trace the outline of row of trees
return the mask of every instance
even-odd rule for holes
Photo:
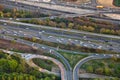
[[[96,73],[101,74],[109,75],[113,72],[112,71],[109,67],[99,68],[94,69],[92,66],[88,66],[87,69],[88,72],[92,73]]]
[[[10,74],[4,73],[6,74],[0,75],[0,80],[36,80],[35,76],[30,75],[26,74],[22,74],[14,73]]]
[[[61,18],[56,18],[51,20],[48,18],[45,20],[39,20],[35,19],[27,20],[22,20],[21,22],[29,23],[43,25],[48,26],[61,28],[72,29],[80,30],[85,31],[91,32],[102,33],[107,34],[120,35],[120,30],[119,25],[115,25],[107,22],[101,22],[92,20],[94,19],[79,18],[74,18],[76,19],[72,18],[65,19]]]
[[[115,77],[119,77],[120,73],[120,64],[119,66],[120,59],[115,58],[115,55],[114,57],[108,60],[95,60],[97,61],[93,60],[95,61],[91,61],[83,65],[82,68],[86,70],[86,71],[90,73],[94,73],[102,75],[111,76]]]
[[[4,18],[12,18],[10,17],[15,18],[31,18],[38,17],[36,18],[41,17],[45,17],[49,15],[47,15],[36,12],[27,11],[23,10],[18,10],[17,8],[9,9],[3,7],[5,6],[1,5],[0,6],[0,17],[2,18],[6,17]],[[34,15],[35,14],[37,15]]]
[[[113,30],[109,29],[102,28],[100,29],[100,33],[110,34],[119,35],[120,35],[120,30],[115,30],[111,29]]]

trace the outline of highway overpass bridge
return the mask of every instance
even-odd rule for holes
[[[95,10],[91,10],[78,8],[67,6],[59,5],[51,4],[39,3],[35,3],[26,1],[16,0],[18,1],[13,1],[3,0],[5,1],[0,1],[0,3],[6,4],[4,5],[8,7],[10,6],[11,7],[17,7],[22,9],[38,11],[44,12],[44,10],[46,10],[56,12],[70,14],[77,14],[81,15],[86,14],[93,14],[97,12]]]

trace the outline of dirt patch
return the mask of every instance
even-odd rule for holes
[[[64,0],[62,1],[74,3],[76,4],[80,4],[89,2],[91,0]]]
[[[38,50],[34,49],[30,46],[29,46],[19,43],[14,42],[9,40],[1,39],[0,40],[0,48],[10,50],[12,49],[16,51],[24,52],[29,53],[37,53],[42,54],[43,53],[42,50]]]
[[[86,3],[90,1],[91,0],[78,0],[74,3],[79,4]]]
[[[98,4],[100,4],[106,7],[119,8],[120,8],[120,7],[117,7],[113,5],[113,0],[97,0]]]

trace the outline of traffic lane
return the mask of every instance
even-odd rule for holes
[[[88,35],[86,35],[86,40],[90,40],[91,41],[92,40],[92,41],[100,41],[100,42],[116,42],[116,43],[120,43],[120,41],[119,40],[115,40],[115,39],[108,39],[104,37],[100,37],[100,38],[99,37],[91,36],[90,35],[88,36]],[[50,35],[51,33],[55,35],[57,34],[57,35],[61,35],[65,37],[67,36],[67,37],[73,37],[73,38],[75,37],[75,38],[83,38],[85,35],[82,34],[82,37],[81,34],[79,35],[79,34],[70,34],[69,36],[68,34],[65,34],[65,32],[63,31],[62,32],[55,32],[53,30],[45,30],[45,32],[49,33]],[[16,27],[20,27],[25,29],[27,28],[23,27],[19,25],[19,26],[16,26]],[[29,30],[34,28],[29,28]],[[76,36],[79,36],[79,37],[76,37]],[[36,31],[38,31],[38,29]],[[13,26],[14,27],[14,26]],[[56,28],[57,29],[57,28]],[[64,35],[63,35],[64,34]]]
[[[44,28],[46,28],[46,29],[50,29],[50,30],[45,30],[45,32],[54,33],[54,34],[61,34],[62,35],[64,33],[64,35],[67,35],[67,36],[78,37],[78,38],[81,37],[82,39],[83,35],[87,35],[87,38],[88,40],[102,41],[102,42],[116,42],[116,43],[120,43],[120,41],[119,40],[116,40],[116,39],[119,39],[119,36],[112,36],[112,35],[103,35],[103,34],[89,33],[89,32],[80,31],[78,32],[76,30],[69,30],[73,32],[77,32],[77,34],[71,34],[69,35],[69,34],[66,34],[66,31],[69,31],[64,29],[54,28],[53,27],[46,27],[44,26]],[[26,26],[35,26],[35,27],[43,28],[43,26],[33,25],[33,24],[20,23],[20,22],[12,22],[12,23],[18,24],[18,23],[22,25],[24,25],[24,27],[21,26],[19,25],[18,27],[21,27],[24,28],[25,27],[25,24]],[[58,31],[58,32],[54,31],[54,30],[64,30],[61,32]],[[2,22],[8,22],[4,20],[1,20]],[[112,39],[112,38],[116,38],[116,39]],[[51,29],[54,29],[54,30],[51,30]],[[82,34],[82,37],[81,37],[81,34]],[[31,29],[33,29],[32,27]],[[92,36],[93,34],[94,36]],[[101,38],[100,36],[102,36]],[[109,38],[111,38],[109,39]],[[9,21],[10,22],[10,21]],[[112,39],[112,40],[111,39]]]
[[[108,45],[107,46],[103,44],[95,44],[89,41],[88,42],[83,42],[81,41],[80,42],[78,40],[77,41],[76,40],[74,41],[73,39],[71,39],[70,38],[68,40],[65,38],[54,37],[54,36],[42,36],[42,39],[46,41],[50,41],[50,42],[58,42],[58,43],[66,44],[67,43],[68,44],[69,43],[69,44],[74,44],[77,45],[80,44],[80,46],[89,47],[89,48],[95,48],[95,49],[97,48],[97,49],[105,49],[106,50],[106,49],[109,50],[110,49],[110,50],[115,50],[116,51],[116,50],[118,51],[119,50],[119,46],[118,47],[115,45],[115,47],[114,46],[110,46],[108,47]],[[40,39],[41,36],[37,35],[38,33],[33,32],[35,33],[27,32],[26,30],[25,33],[22,31],[22,33],[19,34],[19,36],[23,37],[24,36],[33,38],[32,37],[36,37],[37,39]],[[16,31],[12,31],[13,33],[12,34],[15,34],[15,37],[17,35],[17,32]],[[10,34],[10,30],[9,30],[9,34]],[[22,35],[23,32],[24,34]],[[57,40],[55,41],[55,40]],[[20,32],[20,31],[19,31]],[[117,50],[118,49],[118,50]]]
[[[31,35],[36,36],[38,34],[35,31],[32,31],[30,30],[32,32],[33,32]],[[30,32],[27,32],[27,30],[25,30],[24,32],[27,32],[27,34],[29,33],[30,34]],[[58,38],[57,41],[59,41],[60,42],[60,40]],[[21,34],[24,33],[21,31],[22,33],[18,35],[21,35]],[[50,37],[50,36],[48,38],[51,38],[52,39],[52,36]],[[33,33],[36,33],[33,35]],[[64,40],[63,38],[61,40]],[[15,32],[14,30],[13,32]],[[26,34],[24,34],[25,36]],[[39,38],[39,35],[38,35]],[[15,34],[16,34],[17,32]],[[88,42],[90,42],[88,41]],[[26,28],[27,29],[27,28]],[[20,30],[20,29],[19,30]],[[20,31],[19,31],[20,32]],[[41,33],[42,34],[42,33]],[[35,34],[36,34],[36,35]],[[30,36],[30,35],[29,35]],[[87,38],[86,39],[87,39]],[[77,41],[76,41],[77,42]],[[72,42],[71,43],[72,43]]]
[[[47,37],[53,39],[52,37],[54,36],[51,36]],[[35,34],[32,36],[37,36]],[[56,40],[58,41],[59,40],[60,43],[60,40],[59,39]],[[62,38],[61,40],[63,40]],[[14,32],[14,31],[13,30],[13,32]],[[32,32],[32,34],[33,34],[33,33]]]
[[[53,42],[65,44],[68,43],[66,44],[71,44],[78,45],[79,44],[81,46],[92,48],[99,49],[105,49],[105,50],[108,49],[106,50],[111,49],[116,50],[116,49],[120,50],[119,49],[118,47],[117,49],[117,46],[113,48],[113,45],[112,48],[110,46],[109,48],[107,44],[107,48],[104,46],[106,45],[102,45],[98,44],[97,45],[93,43],[85,42],[80,41],[80,43],[79,42],[75,42],[70,39],[71,40],[67,39],[69,40],[62,38],[58,39],[60,38],[54,38],[51,36],[42,36],[42,38],[43,40]],[[14,30],[13,32],[14,37],[15,36],[26,37],[33,38],[34,37],[38,39],[40,39],[41,36],[36,36],[36,34],[32,35],[34,34],[24,34],[26,33],[20,34],[14,33]],[[10,36],[10,33],[9,34]],[[11,33],[11,35],[12,35],[12,34]],[[55,40],[56,40],[56,41],[55,42]],[[63,41],[62,42],[62,40],[63,40]]]

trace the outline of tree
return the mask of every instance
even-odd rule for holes
[[[0,12],[0,17],[3,18],[4,16],[4,14],[1,10]]]
[[[92,32],[96,29],[92,27],[93,26],[88,26],[88,31]]]
[[[48,77],[47,77],[43,80],[52,80]]]
[[[102,74],[104,72],[103,68],[99,68],[94,71],[97,73]]]
[[[62,28],[66,28],[66,24],[64,22],[60,22],[62,23],[59,23],[59,26]]]
[[[108,75],[112,72],[111,71],[109,67],[105,67],[104,70],[106,75]]]
[[[100,33],[105,33],[105,28],[101,28],[100,31]]]
[[[2,80],[5,80],[5,78],[3,74],[2,76]]]
[[[37,39],[34,37],[32,37],[32,41],[35,42]]]
[[[11,79],[8,75],[8,80],[12,80]]]
[[[3,5],[0,5],[0,11],[3,11],[4,7]]]
[[[57,26],[56,22],[50,21],[48,23],[49,26],[56,27]]]
[[[8,61],[9,67],[11,71],[16,71],[17,65],[18,67],[18,62],[17,61],[12,59],[13,60],[10,60]]]
[[[20,75],[19,78],[19,80],[24,80],[22,75]]]
[[[24,72],[25,70],[25,69],[24,65],[18,64],[18,66],[16,70],[18,72]]]
[[[117,56],[113,55],[115,56],[112,56],[112,60],[117,61]]]
[[[16,76],[14,76],[14,80],[17,80]]]
[[[29,80],[33,80],[33,76],[29,76]]]
[[[68,26],[68,28],[72,29],[74,27],[74,23],[69,23]]]
[[[13,17],[16,18],[16,16],[17,8],[13,8]]]
[[[92,66],[88,66],[87,69],[87,71],[92,73],[93,71],[93,67]]]
[[[25,80],[29,80],[29,79],[26,75]]]

